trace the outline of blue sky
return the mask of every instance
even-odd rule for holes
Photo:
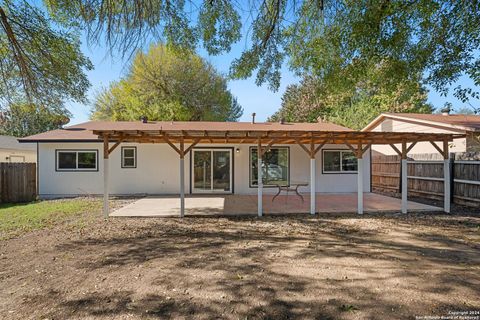
[[[257,114],[258,121],[264,121],[279,108],[281,101],[281,97],[287,85],[298,82],[298,78],[293,73],[289,71],[286,65],[282,69],[282,79],[280,88],[277,92],[273,92],[265,85],[260,87],[255,84],[255,76],[245,80],[229,81],[228,86],[233,95],[237,97],[239,102],[244,109],[244,113],[240,121],[249,121],[253,112]],[[88,56],[94,65],[94,70],[87,72],[88,77],[91,83],[91,87],[87,95],[92,103],[96,93],[103,88],[109,87],[109,82],[119,80],[128,71],[129,61],[122,60],[118,57],[111,57],[103,47],[99,46],[87,46],[85,40],[82,45],[82,50],[84,54]],[[198,53],[217,68],[217,70],[227,75],[231,61],[240,55],[245,45],[242,41],[233,47],[230,53],[219,56],[210,56],[203,50],[199,50]],[[74,124],[86,121],[88,121],[91,105],[70,102],[66,104],[67,107],[73,115],[70,124]]]
[[[253,111],[257,114],[257,121],[264,121],[280,107],[281,101],[281,97],[286,87],[290,84],[297,83],[299,79],[284,66],[282,70],[282,78],[279,90],[275,92],[270,91],[266,85],[259,87],[255,84],[255,77],[244,80],[230,81],[229,88],[236,97],[244,109],[244,113],[240,121],[250,121]],[[111,57],[102,46],[96,46],[90,47],[86,45],[86,41],[83,41],[82,50],[91,60],[94,65],[94,70],[87,72],[88,77],[92,85],[87,95],[92,103],[95,93],[102,88],[106,88],[111,81],[115,81],[121,78],[126,72],[128,68],[128,61],[120,59],[119,57]],[[245,46],[245,41],[243,40],[231,48],[233,49],[227,54],[219,56],[208,56],[204,50],[199,50],[199,54],[212,63],[220,72],[227,73],[231,62],[234,58],[239,57]],[[91,108],[90,104],[81,104],[70,102],[65,105],[71,112],[73,116],[71,120],[70,124],[75,124],[88,121]],[[443,106],[445,102],[451,102],[455,109],[466,105],[451,95],[444,97],[431,89],[429,93],[429,101],[435,108],[439,108]],[[452,88],[459,84],[469,86],[473,86],[472,81],[464,76],[459,82],[452,86]]]

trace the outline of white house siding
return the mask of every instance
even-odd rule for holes
[[[44,198],[80,195],[95,195],[103,193],[103,143],[39,143],[39,195]],[[179,158],[177,153],[169,146],[165,144],[145,144],[123,143],[110,154],[109,167],[110,194],[114,195],[123,195],[148,194],[155,195],[179,193]],[[98,149],[98,171],[92,172],[72,172],[56,171],[55,153],[61,149],[70,149],[74,150],[89,149]],[[257,189],[249,187],[249,148],[254,145],[213,145],[202,144],[197,147],[233,148],[233,158],[234,194],[256,194]],[[322,150],[317,153],[316,184],[317,192],[337,193],[342,192],[357,192],[357,174],[322,174]],[[310,160],[305,151],[296,145],[287,145],[290,149],[290,181],[309,181],[310,176]],[[137,146],[137,168],[121,168],[121,146]],[[364,192],[370,192],[370,154],[367,150],[364,157]],[[190,153],[185,158],[185,183],[186,193],[190,193]],[[326,145],[323,149],[348,149],[343,145]],[[265,193],[271,193],[277,190],[265,188]],[[235,152],[237,148],[241,149],[239,153]],[[308,188],[302,190],[307,192]]]
[[[416,124],[393,119],[384,119],[379,125],[371,130],[377,132],[405,132],[428,133],[458,133],[458,131],[447,130],[426,125]],[[409,154],[434,153],[439,152],[428,142],[418,142]],[[450,152],[465,152],[467,148],[466,138],[461,138],[459,139],[454,139],[449,145]],[[375,145],[371,148],[374,152],[378,152],[385,155],[394,155],[398,154],[388,145]],[[397,148],[401,148],[401,145],[397,144]]]
[[[1,149],[0,147],[0,162],[36,162],[36,151],[19,150],[11,149]]]

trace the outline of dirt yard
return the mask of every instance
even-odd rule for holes
[[[457,311],[480,312],[480,218],[478,214],[432,215],[323,215],[312,218],[305,215],[294,215],[289,217],[239,218],[112,218],[105,222],[98,211],[79,228],[65,223],[51,228],[27,233],[16,238],[0,241],[0,319],[210,319],[215,318],[238,319],[412,319],[423,316],[444,316]]]

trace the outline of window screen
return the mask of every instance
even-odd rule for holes
[[[337,150],[323,150],[323,172],[328,173],[352,173],[357,172],[358,169],[357,160],[353,152],[349,151]]]

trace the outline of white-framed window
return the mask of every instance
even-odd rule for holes
[[[289,171],[289,147],[272,147],[262,156],[262,179],[265,187],[277,185],[289,185],[290,180]],[[258,187],[258,155],[256,147],[250,147],[250,187]]]
[[[357,173],[358,167],[358,163],[354,153],[349,150],[330,150],[326,149],[328,150],[323,150],[322,157],[323,169],[323,173]]]
[[[136,162],[136,147],[126,146],[127,147],[122,147],[121,152],[121,167],[124,168],[136,168],[137,163]]]
[[[98,171],[98,150],[56,150],[56,171]]]

